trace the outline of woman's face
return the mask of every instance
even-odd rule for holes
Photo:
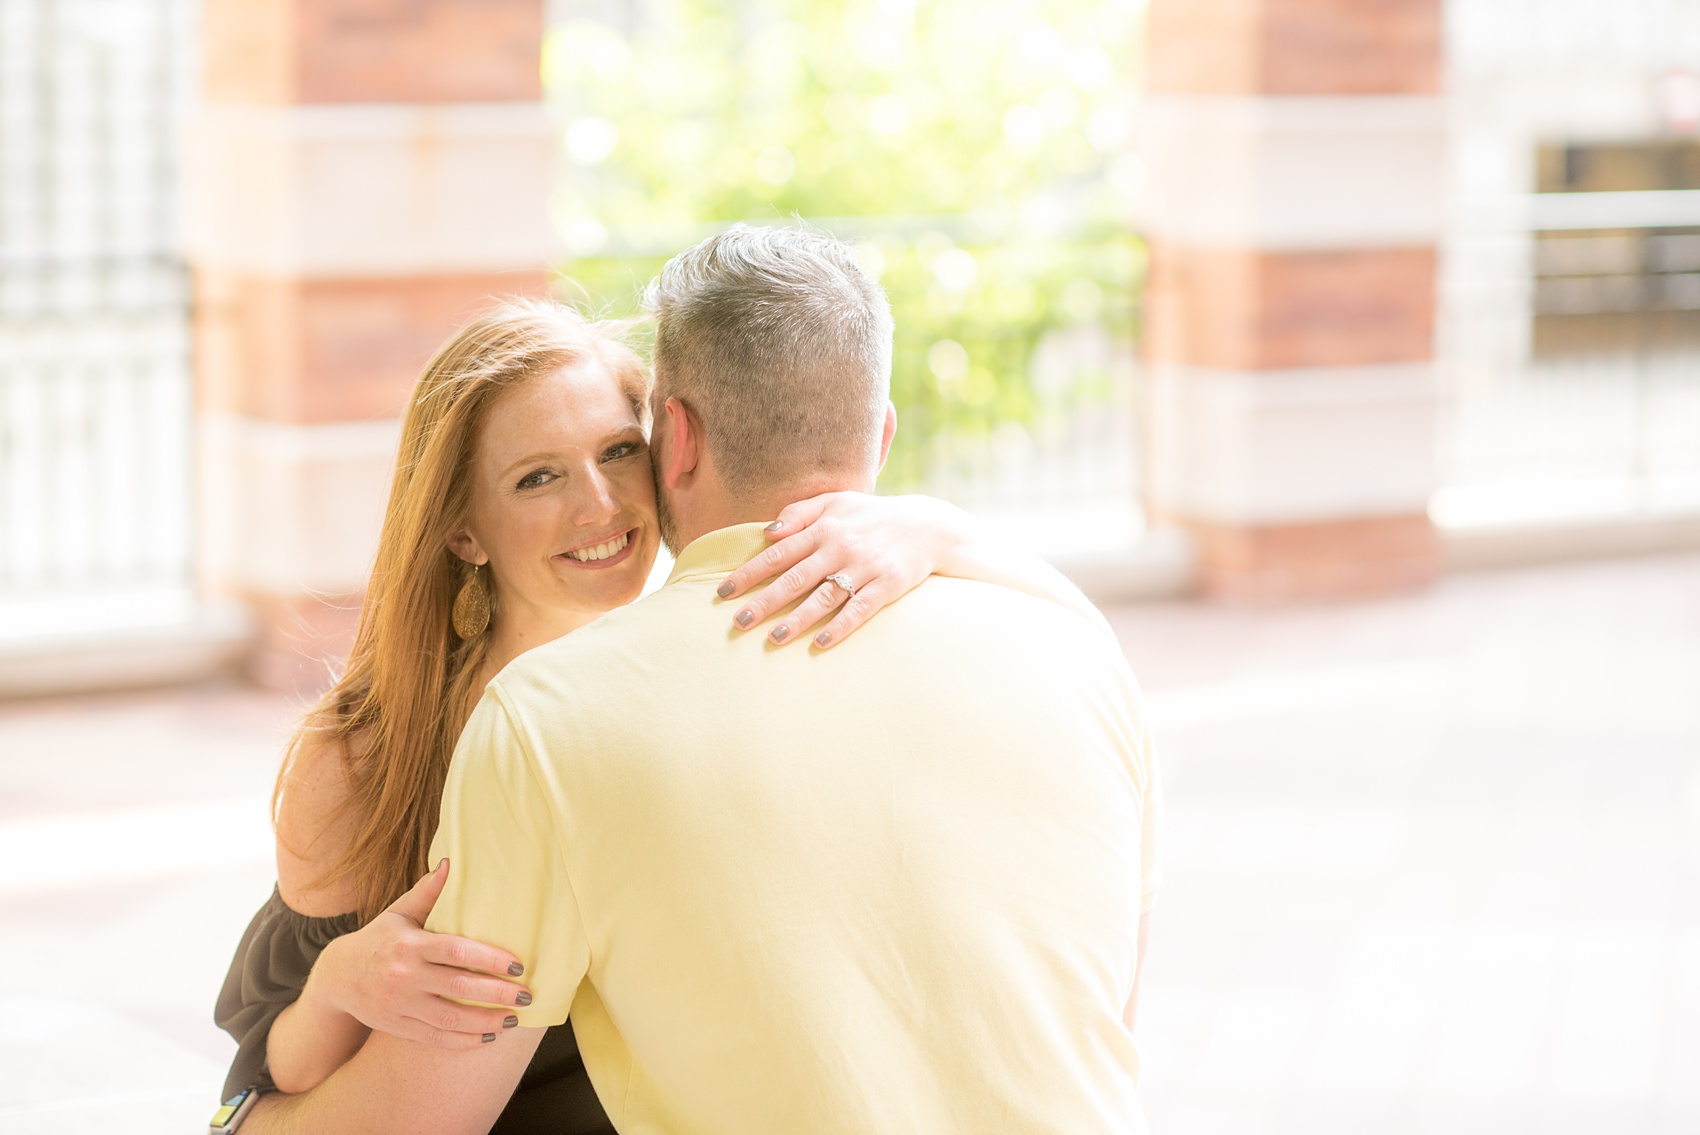
[[[500,604],[496,632],[531,645],[548,640],[638,596],[656,557],[659,538],[652,471],[642,424],[613,375],[599,361],[589,359],[530,380],[503,393],[489,409],[475,447],[471,512],[466,529],[450,540],[456,553],[477,563],[486,556]]]

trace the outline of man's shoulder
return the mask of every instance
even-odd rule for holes
[[[953,577],[933,576],[891,609],[910,612],[908,617],[922,623],[946,622],[990,632],[1015,647],[1051,644],[1090,646],[1094,654],[1102,653],[1106,645],[1113,646],[1099,624],[1090,621],[1087,616],[1056,601],[999,584]],[[880,618],[876,615],[870,626]]]
[[[801,646],[766,646],[763,634],[733,630],[730,605],[716,600],[711,585],[687,582],[668,586],[628,606],[616,609],[563,637],[519,656],[493,682],[511,711],[525,717],[543,713],[558,721],[630,712],[636,699],[667,699],[671,685],[743,681],[768,668],[764,657],[785,667],[818,663],[816,650]],[[908,670],[945,664],[969,654],[1000,658],[1012,666],[1049,665],[1126,668],[1113,641],[1083,615],[1058,603],[996,584],[936,575],[874,614],[854,635],[828,653]]]
[[[1047,671],[1140,700],[1137,683],[1119,644],[1103,624],[1066,605],[999,584],[948,577],[933,577],[891,609],[906,623],[904,649],[925,654],[932,665],[949,664],[952,658],[972,657],[1017,672]],[[877,614],[868,627],[880,622]]]

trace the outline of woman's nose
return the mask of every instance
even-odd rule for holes
[[[575,522],[586,525],[603,523],[615,516],[620,511],[620,504],[608,479],[599,470],[591,473],[585,482],[586,488],[580,499]]]

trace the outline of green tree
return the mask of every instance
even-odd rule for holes
[[[621,315],[636,308],[639,290],[667,255],[734,220],[772,223],[796,215],[853,241],[891,296],[898,327],[892,387],[903,425],[882,485],[909,488],[925,477],[934,436],[984,433],[1003,422],[1033,423],[1054,402],[1107,397],[1109,375],[1079,374],[1067,389],[1036,391],[1028,376],[1035,349],[1048,331],[1094,322],[1122,339],[1134,335],[1144,249],[1127,230],[1122,209],[1139,169],[1126,149],[1141,4],[1074,0],[749,0],[735,5],[679,0],[660,17],[623,30],[584,13],[553,28],[545,48],[545,81],[563,125],[570,164],[556,209],[572,258],[565,268],[597,305]]]

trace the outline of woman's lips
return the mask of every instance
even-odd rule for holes
[[[587,561],[578,559],[567,553],[561,553],[552,558],[573,568],[584,570],[602,570],[620,565],[631,557],[636,543],[637,528],[625,532],[622,536],[615,536],[613,540],[625,539],[624,546],[614,553],[601,559]]]

